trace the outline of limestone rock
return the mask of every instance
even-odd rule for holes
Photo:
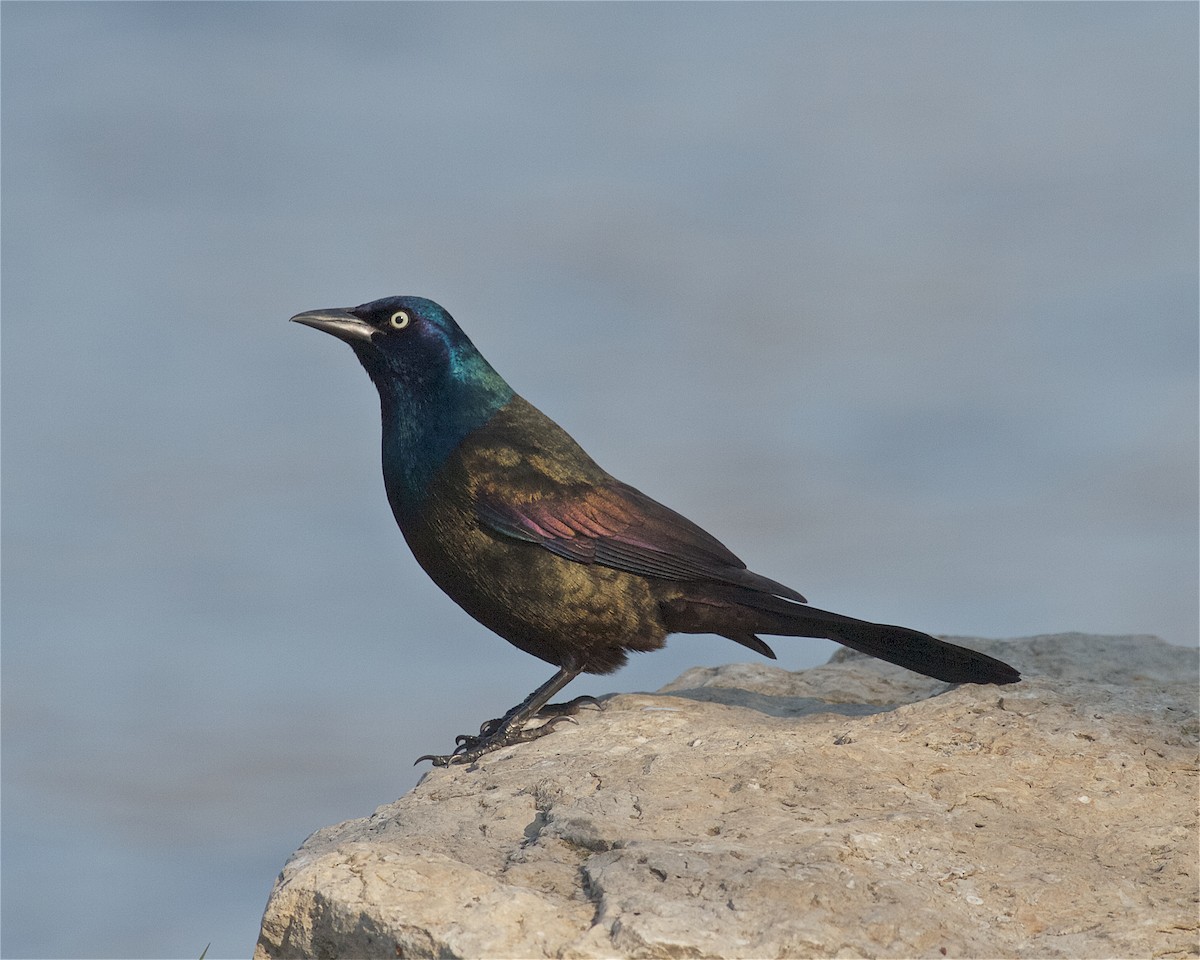
[[[287,862],[267,905],[255,958],[312,957],[1188,957],[1200,954],[1197,938],[1197,651],[1150,638],[1067,635],[1008,641],[959,640],[1018,665],[1027,679],[1010,687],[949,686],[846,651],[822,667],[795,673],[763,665],[691,670],[656,695],[618,695],[543,739],[489,754],[474,767],[432,770],[411,793],[364,818],[317,830]]]

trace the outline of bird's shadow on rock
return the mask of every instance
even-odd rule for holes
[[[853,702],[833,702],[813,697],[773,695],[731,687],[698,687],[686,689],[678,689],[645,695],[659,697],[674,697],[749,709],[774,717],[791,718],[821,714],[834,714],[851,717],[863,717],[891,711],[904,704],[900,703],[876,704]]]

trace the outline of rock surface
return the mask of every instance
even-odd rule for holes
[[[846,651],[821,667],[797,673],[763,665],[691,670],[656,695],[619,695],[546,738],[486,755],[475,767],[432,770],[412,792],[372,815],[316,831],[284,866],[266,909],[255,957],[1188,957],[1200,954],[1197,936],[1197,652],[1149,638],[1066,635],[1007,641],[958,641],[1003,657],[1023,671],[1026,680],[1010,687],[949,686]]]

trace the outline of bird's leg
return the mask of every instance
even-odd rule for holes
[[[416,761],[429,760],[436,766],[445,766],[472,762],[488,752],[505,746],[536,739],[550,732],[555,724],[577,710],[584,703],[595,698],[580,697],[566,704],[552,705],[550,720],[540,726],[526,730],[525,723],[541,713],[547,706],[549,700],[579,674],[580,669],[573,665],[563,665],[550,680],[538,687],[521,703],[507,712],[503,717],[482,724],[479,736],[460,735],[456,740],[457,746],[451,755],[424,755]]]

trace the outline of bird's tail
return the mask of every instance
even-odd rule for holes
[[[1003,661],[908,628],[863,621],[742,587],[709,584],[700,595],[683,596],[663,603],[665,624],[673,632],[710,632],[723,635],[774,659],[774,653],[756,634],[815,637],[833,640],[862,653],[891,662],[921,674],[952,683],[1012,683],[1021,679],[1018,671]]]

